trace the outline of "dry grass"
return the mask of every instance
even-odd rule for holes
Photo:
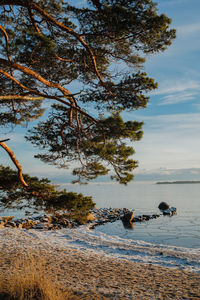
[[[58,282],[56,277],[50,278],[45,274],[47,274],[46,269],[48,266],[48,261],[43,257],[38,254],[33,254],[28,253],[25,257],[24,255],[18,258],[14,261],[5,256],[4,259],[7,259],[7,265],[9,265],[9,269],[5,270],[4,274],[0,274],[0,300],[50,300],[79,299],[71,292],[62,291],[62,288]],[[0,263],[6,264],[2,261],[3,257],[1,255]]]

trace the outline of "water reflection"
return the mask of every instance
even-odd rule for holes
[[[134,226],[135,228],[134,223],[125,221],[124,221],[122,220],[123,225],[125,229],[134,230]]]

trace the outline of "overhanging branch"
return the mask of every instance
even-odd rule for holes
[[[19,162],[15,156],[14,152],[10,149],[10,148],[5,142],[6,140],[2,141],[0,141],[0,145],[8,154],[18,170],[18,175],[19,179],[23,186],[27,187],[28,185],[25,181],[23,177],[23,173],[21,164]],[[7,140],[9,140],[8,138]]]

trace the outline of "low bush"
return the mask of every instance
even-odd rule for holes
[[[77,221],[81,223],[84,223],[89,212],[91,208],[93,208],[95,204],[90,196],[83,196],[85,195],[66,191],[66,189],[60,191],[46,178],[40,179],[36,177],[32,177],[27,174],[24,174],[24,177],[29,186],[27,187],[22,186],[18,179],[17,171],[11,169],[11,168],[0,165],[0,206],[7,209],[11,209],[14,208],[18,209],[22,209],[28,213],[30,209],[39,212],[42,210],[49,212],[55,212],[61,210],[65,211],[67,210],[72,219]]]

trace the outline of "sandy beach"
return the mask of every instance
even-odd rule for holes
[[[56,244],[46,244],[45,241],[39,240],[33,235],[26,234],[26,230],[15,230],[1,229],[0,246],[1,255],[0,258],[0,272],[6,279],[15,266],[14,262],[20,257],[28,257],[30,253],[36,257],[44,257],[44,271],[46,276],[56,281],[61,285],[63,290],[70,290],[81,299],[200,299],[200,274],[193,272],[188,272],[181,270],[159,267],[149,264],[143,264],[109,256],[102,253],[96,254],[89,250],[86,252],[65,246],[61,248]]]

